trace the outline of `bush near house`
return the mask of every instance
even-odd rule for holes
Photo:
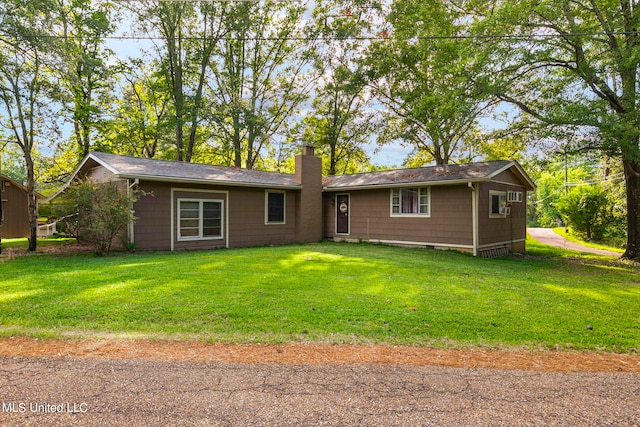
[[[122,188],[122,183],[111,181],[100,183],[94,183],[85,178],[72,184],[63,198],[63,202],[57,206],[56,213],[61,218],[67,233],[75,237],[80,241],[83,240],[93,244],[97,255],[108,255],[111,251],[114,242],[134,219],[132,207],[138,196],[136,192]]]

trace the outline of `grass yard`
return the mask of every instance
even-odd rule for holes
[[[37,238],[37,246],[39,247],[54,246],[63,245],[71,243],[76,242],[76,238],[53,237],[48,238]],[[8,248],[18,249],[16,248],[24,249],[28,247],[28,238],[16,238],[14,239],[1,239],[0,244],[3,249],[10,249]]]
[[[493,347],[516,346],[626,352],[640,352],[640,269],[636,266],[603,257],[566,257],[572,253],[528,242],[531,255],[485,260],[458,253],[358,244],[327,243],[201,252],[124,254],[101,258],[88,254],[69,256],[30,255],[0,262],[0,336],[19,335],[62,338],[88,338],[100,336],[163,339],[192,339],[235,343],[307,341],[338,343],[380,343],[442,347]]]

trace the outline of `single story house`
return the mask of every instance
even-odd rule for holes
[[[0,236],[2,238],[22,238],[29,237],[30,233],[27,188],[20,183],[4,175],[0,175],[0,199],[2,204],[1,209],[2,218]],[[41,196],[36,193],[36,200]]]
[[[313,147],[305,147],[303,153],[295,158],[295,175],[219,166],[139,158],[95,152],[88,154],[75,171],[71,180],[86,176],[95,181],[120,180],[129,188],[136,186],[146,193],[133,206],[137,220],[129,226],[127,239],[139,249],[170,250],[228,248],[318,241],[327,238],[336,240],[363,241],[468,251],[476,255],[493,255],[525,249],[526,225],[526,192],[535,189],[534,184],[516,161],[501,161],[395,170],[322,178],[322,160],[315,156]]]

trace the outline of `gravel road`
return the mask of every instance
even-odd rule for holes
[[[0,361],[0,425],[5,426],[396,426],[566,426],[640,426],[640,375],[625,373],[559,373],[459,368],[394,366],[369,364],[335,365],[313,365],[171,362],[154,360],[63,357],[31,357],[1,356]]]

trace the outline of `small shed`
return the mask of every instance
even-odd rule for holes
[[[0,199],[2,204],[1,215],[1,238],[24,238],[29,236],[30,232],[28,206],[27,188],[20,183],[4,175],[0,175]],[[36,199],[40,196],[36,194]]]

